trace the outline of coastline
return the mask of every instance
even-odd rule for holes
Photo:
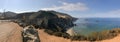
[[[18,28],[14,30],[14,33],[9,33],[12,34],[12,36],[10,36],[10,39],[8,39],[9,42],[16,42],[17,41],[17,42],[21,42],[22,41],[21,39],[22,39],[21,36],[20,36],[21,34],[20,33],[21,33],[22,27],[19,26],[18,24],[11,22],[10,23],[2,23],[0,24],[0,27],[2,27],[2,28],[7,28],[7,29],[5,29],[5,31],[3,31],[4,32],[7,33],[13,30],[14,28]],[[57,36],[50,35],[44,32],[44,30],[43,29],[41,29],[37,31],[39,32],[39,35],[41,42],[90,42],[90,41],[72,41],[70,39],[66,39],[62,37],[57,37]],[[119,39],[120,39],[120,34],[115,37],[111,39],[101,40],[101,41],[95,41],[95,42],[117,42],[120,41]],[[0,41],[3,41],[3,40],[8,40],[3,37],[7,37],[7,35],[2,36],[2,38],[0,38],[0,39],[3,39],[3,40],[0,40]],[[10,28],[9,30],[8,28]],[[6,30],[7,32],[5,32]],[[11,29],[11,30],[10,30]],[[10,31],[9,31],[10,30]],[[1,32],[2,32],[2,31]]]

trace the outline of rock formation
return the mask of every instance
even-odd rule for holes
[[[39,36],[38,35],[38,31],[32,26],[28,26],[24,28],[22,32],[23,40],[23,42],[40,42]]]

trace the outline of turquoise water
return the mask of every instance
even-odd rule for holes
[[[74,27],[73,27],[75,32],[82,35],[86,35],[92,33],[93,32],[97,32],[105,30],[110,30],[114,28],[120,28],[120,18],[79,18],[75,23],[78,25]]]

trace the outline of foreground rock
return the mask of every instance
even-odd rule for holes
[[[34,28],[35,27],[31,25],[29,26],[28,26],[22,29],[24,30],[22,32],[23,42],[40,42],[39,36],[38,35],[38,31]]]

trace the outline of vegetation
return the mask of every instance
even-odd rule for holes
[[[84,40],[93,41],[97,41],[102,40],[109,39],[113,38],[119,34],[120,34],[120,28],[116,28],[111,30],[106,30],[99,32],[94,32],[90,34],[89,35],[89,36],[78,35],[72,36],[71,40]]]
[[[60,32],[55,32],[51,30],[45,29],[45,32],[51,35],[54,35],[59,37],[70,38],[70,35],[66,33]]]
[[[15,18],[17,19],[16,24],[17,22],[20,26],[24,27],[30,25],[36,26],[34,27],[37,29],[45,29],[45,33],[46,32],[51,35],[54,35],[59,37],[70,38],[70,35],[66,33],[67,29],[70,29],[68,28],[72,27],[76,25],[72,22],[74,22],[78,19],[64,13],[62,13],[54,11],[45,11],[41,10],[37,12],[35,12],[21,13],[16,15]]]

